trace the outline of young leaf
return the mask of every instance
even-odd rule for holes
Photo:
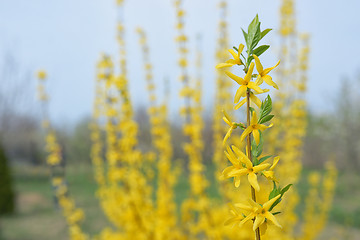
[[[282,212],[273,212],[275,213],[271,213],[274,215],[280,214]]]
[[[264,141],[263,136],[261,132],[262,131],[259,131],[260,135],[259,144],[257,147],[257,153],[256,157],[259,157],[262,153],[263,149],[263,145]]]
[[[251,153],[253,158],[257,156],[258,148],[255,140],[253,137],[251,144]]]
[[[285,195],[283,194],[286,193],[293,184],[288,184],[288,185],[284,187],[281,191],[281,195]]]
[[[261,38],[260,23],[258,23],[258,24],[255,29],[255,30],[250,46],[250,51],[251,49],[250,53],[252,53],[254,48],[256,47],[259,42]]]
[[[260,113],[260,119],[261,119],[268,115],[272,110],[272,101],[270,96],[268,95],[264,101],[263,102],[261,106]]]
[[[259,158],[259,162],[258,160],[259,164],[263,162],[273,156],[271,155],[263,157],[260,159]]]
[[[249,33],[255,30],[256,26],[260,23],[259,22],[258,14],[257,14],[249,25],[248,28],[248,33]]]
[[[259,165],[258,159],[254,156],[252,160],[253,162],[253,166],[255,166]]]
[[[247,47],[248,48],[249,48],[248,41],[248,35],[242,28],[242,30],[244,37]]]
[[[267,33],[268,33],[273,29],[266,29],[262,31],[261,34],[261,38],[259,39],[261,39],[267,35]]]
[[[273,182],[273,189],[270,193],[269,196],[269,200],[275,197],[279,194],[280,194],[280,192],[279,187],[278,189],[274,180]]]
[[[233,49],[237,51],[238,53],[238,48],[234,46],[233,45]]]
[[[251,112],[252,113],[256,110],[252,107],[249,107],[249,109]]]
[[[258,57],[266,51],[270,46],[271,45],[262,45],[253,50],[253,54],[257,56]]]
[[[252,55],[251,54],[248,58],[247,65],[249,66],[252,60],[254,59]]]
[[[281,194],[280,198],[274,202],[272,206],[270,207],[269,211],[270,211],[278,204],[279,204],[282,199],[283,196],[285,192],[287,192],[292,185],[293,184],[289,184],[282,189],[279,188],[278,191],[280,192],[277,194]]]
[[[265,123],[271,120],[274,116],[275,115],[268,115],[266,116],[261,119],[260,118],[258,123],[260,124]]]

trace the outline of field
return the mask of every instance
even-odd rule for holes
[[[40,240],[44,239],[63,240],[68,239],[67,225],[61,214],[60,210],[55,208],[54,201],[49,181],[49,170],[45,167],[19,167],[14,167],[15,185],[17,195],[18,207],[16,214],[12,216],[6,216],[1,218],[1,228],[4,240],[28,240],[35,239]],[[353,240],[360,239],[360,210],[359,206],[360,198],[360,190],[356,185],[360,180],[360,176],[355,173],[340,173],[338,179],[334,203],[330,213],[329,221],[319,239],[324,240],[330,237],[339,236],[332,239],[349,239]],[[92,166],[86,165],[78,166],[67,166],[67,175],[71,192],[76,200],[77,204],[85,210],[86,218],[83,225],[85,232],[95,235],[109,224],[100,208],[98,201],[94,196],[96,191],[96,184],[93,178]],[[176,200],[179,204],[188,193],[189,187],[185,179],[176,186]],[[306,182],[300,182],[299,189],[301,193],[305,193],[307,188]],[[306,179],[306,175],[312,170],[306,168],[301,179]],[[210,195],[217,197],[216,189],[210,189]],[[300,212],[305,205],[299,204],[298,212]]]

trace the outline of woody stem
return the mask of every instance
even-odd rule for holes
[[[247,89],[247,96],[246,94],[247,100],[247,126],[249,127],[251,124],[250,104],[250,91],[251,90]],[[250,160],[251,161],[252,161],[251,146],[251,133],[250,133],[247,138],[247,154]],[[251,185],[251,193],[252,199],[255,203],[256,201],[256,199],[255,190]],[[258,227],[255,232],[256,238],[256,240],[260,240],[261,239],[260,234],[260,230]]]

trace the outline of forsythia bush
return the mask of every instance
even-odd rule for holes
[[[186,13],[181,0],[175,1],[177,35],[175,39],[179,53],[178,63],[182,87],[178,92],[184,103],[180,110],[186,142],[182,146],[188,160],[189,194],[178,209],[176,202],[174,186],[180,177],[180,168],[174,164],[167,101],[168,95],[162,103],[157,97],[150,52],[145,31],[138,27],[139,42],[143,55],[144,78],[148,94],[151,142],[153,147],[149,152],[141,151],[138,145],[138,124],[134,119],[133,107],[129,93],[125,36],[126,26],[123,18],[124,1],[118,0],[119,18],[117,28],[117,40],[119,47],[119,62],[115,65],[110,55],[102,55],[97,67],[93,120],[90,127],[92,143],[91,155],[98,189],[96,195],[102,209],[112,225],[99,233],[94,239],[265,239],[315,239],[325,224],[335,186],[336,170],[332,163],[328,163],[323,177],[318,173],[311,174],[309,178],[310,188],[307,196],[303,223],[294,212],[299,200],[296,188],[301,172],[301,162],[303,141],[306,129],[306,103],[303,97],[306,87],[309,47],[307,34],[301,37],[303,47],[298,55],[295,45],[299,38],[295,29],[293,0],[284,0],[281,9],[281,21],[280,34],[282,41],[280,60],[273,67],[265,68],[259,57],[269,49],[270,45],[259,45],[260,41],[269,33],[271,29],[262,30],[257,15],[243,33],[246,42],[226,51],[229,46],[227,27],[227,2],[223,0],[219,3],[220,15],[218,41],[216,53],[217,67],[213,122],[213,161],[215,168],[216,186],[221,197],[214,199],[207,194],[210,183],[203,157],[204,146],[203,133],[205,127],[202,113],[201,90],[201,77],[193,78],[189,73],[189,60],[188,37],[185,33]],[[39,84],[39,98],[42,102],[43,122],[46,138],[47,162],[51,170],[51,180],[56,201],[68,222],[70,238],[75,240],[90,239],[81,227],[81,220],[85,218],[84,211],[76,205],[70,195],[64,173],[64,165],[61,146],[48,119],[48,98],[45,89],[46,72],[41,70],[38,74]],[[226,70],[231,67],[240,67],[241,76]],[[234,98],[232,94],[233,83],[237,89]],[[239,116],[244,116],[243,120],[235,120]],[[235,114],[243,109],[245,114]]]

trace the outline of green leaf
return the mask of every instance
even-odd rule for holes
[[[261,39],[267,35],[272,29],[266,29],[261,32],[261,36],[260,39]]]
[[[253,162],[253,166],[255,166],[259,165],[258,159],[255,157],[254,156],[252,160]]]
[[[248,33],[249,33],[255,30],[257,25],[259,24],[259,21],[258,14],[257,14],[249,25],[248,28]]]
[[[270,46],[271,45],[262,45],[253,50],[253,54],[257,56],[258,57],[266,51]]]
[[[262,153],[263,149],[263,145],[264,141],[263,136],[261,131],[259,131],[260,135],[259,144],[257,147],[257,153],[256,157],[259,157]]]
[[[281,191],[281,195],[285,195],[283,194],[286,193],[293,184],[288,184],[288,185],[284,187]]]
[[[265,123],[271,120],[274,116],[275,115],[268,115],[266,116],[261,119],[259,119],[258,123],[260,124]]]
[[[251,112],[251,113],[255,112],[255,109],[253,107],[249,107],[249,109]]]
[[[238,48],[234,46],[233,45],[233,49],[237,51],[238,53]]]
[[[242,30],[244,37],[247,47],[248,48],[249,48],[248,41],[248,35],[242,28]]]
[[[251,40],[250,49],[250,53],[252,56],[251,52],[252,53],[254,48],[256,47],[259,42],[261,38],[260,23],[258,23],[255,29],[255,31]]]
[[[248,67],[253,59],[254,59],[252,55],[251,54],[248,58],[247,65]]]
[[[247,49],[248,55],[251,55],[253,49],[257,44],[260,40],[260,34],[261,36],[260,28],[260,24],[259,19],[257,14],[255,17],[249,25],[248,27],[247,40]]]
[[[275,213],[271,213],[274,215],[280,214],[282,212],[273,212]]]
[[[259,162],[258,160],[259,164],[272,157],[272,155],[268,155],[270,156],[261,157],[263,158],[259,159]]]
[[[284,194],[285,193],[287,192],[292,185],[293,184],[288,184],[288,185],[281,189],[280,188],[276,189],[278,190],[278,193],[277,195],[274,196],[277,196],[278,194],[281,194],[280,198],[274,202],[272,206],[270,207],[269,211],[271,211],[276,205],[280,203]],[[275,182],[274,185],[276,185]]]
[[[257,156],[258,148],[255,140],[253,137],[251,144],[251,153],[253,158],[255,158]]]
[[[279,187],[278,189],[274,180],[273,183],[273,189],[270,193],[269,196],[269,200],[273,198],[279,194],[280,192]]]
[[[269,115],[269,114],[272,110],[272,101],[270,96],[268,95],[264,101],[262,102],[260,110],[260,118],[258,119],[261,119],[268,115]]]

